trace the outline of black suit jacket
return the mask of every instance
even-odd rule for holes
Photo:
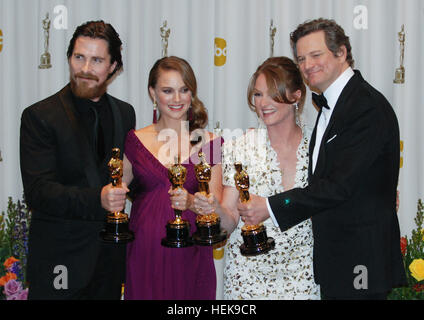
[[[30,227],[28,267],[27,272],[29,281],[45,287],[48,292],[52,292],[53,282],[57,274],[53,273],[55,266],[62,265],[66,267],[68,272],[68,287],[72,289],[85,287],[93,274],[101,248],[106,248],[99,240],[99,233],[104,225],[106,211],[101,207],[100,194],[102,187],[109,182],[102,177],[100,168],[96,165],[95,156],[86,136],[79,114],[73,104],[72,94],[69,84],[58,93],[25,109],[21,119],[20,153],[21,169],[25,198],[32,211],[32,219]],[[109,129],[114,131],[114,146],[107,146],[105,161],[100,167],[105,167],[111,156],[111,147],[119,147],[123,156],[124,140],[127,132],[135,127],[135,113],[132,106],[107,94],[108,101],[113,113],[114,127]],[[109,249],[122,257],[119,272],[124,281],[125,259],[125,247],[112,245]]]
[[[312,152],[314,148],[316,129],[316,123],[311,139],[309,161],[309,185],[304,189],[294,189],[268,198],[271,208],[281,229],[285,230],[312,216],[314,240],[314,270],[316,282],[321,285],[324,294],[330,296],[354,296],[360,292],[355,288],[354,283],[358,276],[368,281],[359,281],[366,287],[367,293],[385,292],[406,282],[400,249],[400,231],[395,207],[399,168],[400,150],[399,129],[396,116],[391,106],[384,96],[367,83],[357,70],[355,74],[349,81],[341,93],[322,139],[320,150],[314,174],[312,174]]]

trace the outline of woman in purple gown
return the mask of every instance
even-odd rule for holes
[[[221,139],[203,129],[207,123],[207,111],[197,96],[197,84],[192,68],[185,60],[177,57],[166,57],[157,61],[150,72],[149,77],[148,91],[153,102],[154,110],[158,109],[160,116],[157,122],[155,110],[153,124],[141,129],[129,132],[125,143],[124,170],[123,181],[129,184],[134,178],[139,186],[133,203],[130,218],[130,228],[135,234],[135,240],[127,245],[127,270],[125,290],[125,299],[163,299],[172,300],[215,299],[216,289],[216,276],[213,258],[212,247],[196,246],[181,248],[168,248],[161,245],[161,239],[166,236],[166,223],[175,218],[174,209],[183,210],[182,217],[191,223],[190,234],[196,231],[195,221],[197,212],[193,205],[194,195],[199,189],[193,166],[199,162],[197,154],[201,148],[212,167],[212,177],[209,190],[219,199],[222,192],[221,173]],[[183,190],[173,191],[168,176],[168,168],[173,165],[176,155],[181,159],[181,164],[188,170]],[[193,140],[200,141],[194,144]]]

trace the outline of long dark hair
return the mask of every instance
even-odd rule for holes
[[[108,51],[111,57],[111,64],[113,64],[116,60],[117,64],[114,70],[109,76],[108,78],[112,77],[116,72],[122,71],[123,67],[122,55],[121,54],[122,42],[119,37],[118,33],[115,30],[112,25],[101,20],[99,21],[89,21],[77,27],[70,42],[68,47],[67,54],[68,59],[72,56],[75,44],[78,37],[82,36],[89,37],[95,39],[101,39],[105,40],[108,44]]]
[[[207,111],[202,101],[197,97],[197,83],[195,75],[191,67],[187,61],[181,58],[174,56],[162,58],[156,61],[149,74],[148,88],[155,88],[161,71],[164,70],[173,70],[178,72],[181,76],[184,83],[192,93],[191,107],[193,116],[189,123],[189,131],[191,132],[197,129],[201,129],[205,128],[208,122],[208,116]]]

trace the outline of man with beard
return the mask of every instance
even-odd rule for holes
[[[90,21],[77,28],[70,42],[67,53],[70,73],[70,83],[56,94],[25,109],[22,115],[20,145],[21,170],[26,201],[32,211],[32,221],[30,226],[28,263],[29,299],[119,299],[125,276],[125,246],[103,243],[99,237],[108,211],[117,211],[125,205],[126,194],[129,190],[125,184],[119,188],[111,187],[107,165],[113,147],[119,147],[123,153],[124,140],[128,130],[135,128],[135,113],[132,106],[107,94],[107,87],[122,69],[121,40],[112,26],[102,21]]]

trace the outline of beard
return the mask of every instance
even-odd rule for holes
[[[108,80],[105,80],[104,82],[96,84],[95,86],[89,86],[89,83],[77,80],[80,78],[89,79],[99,81],[98,77],[92,74],[80,72],[70,76],[70,83],[73,94],[77,97],[85,99],[90,99],[90,100],[94,99],[99,98],[105,93],[106,93],[108,84]]]

